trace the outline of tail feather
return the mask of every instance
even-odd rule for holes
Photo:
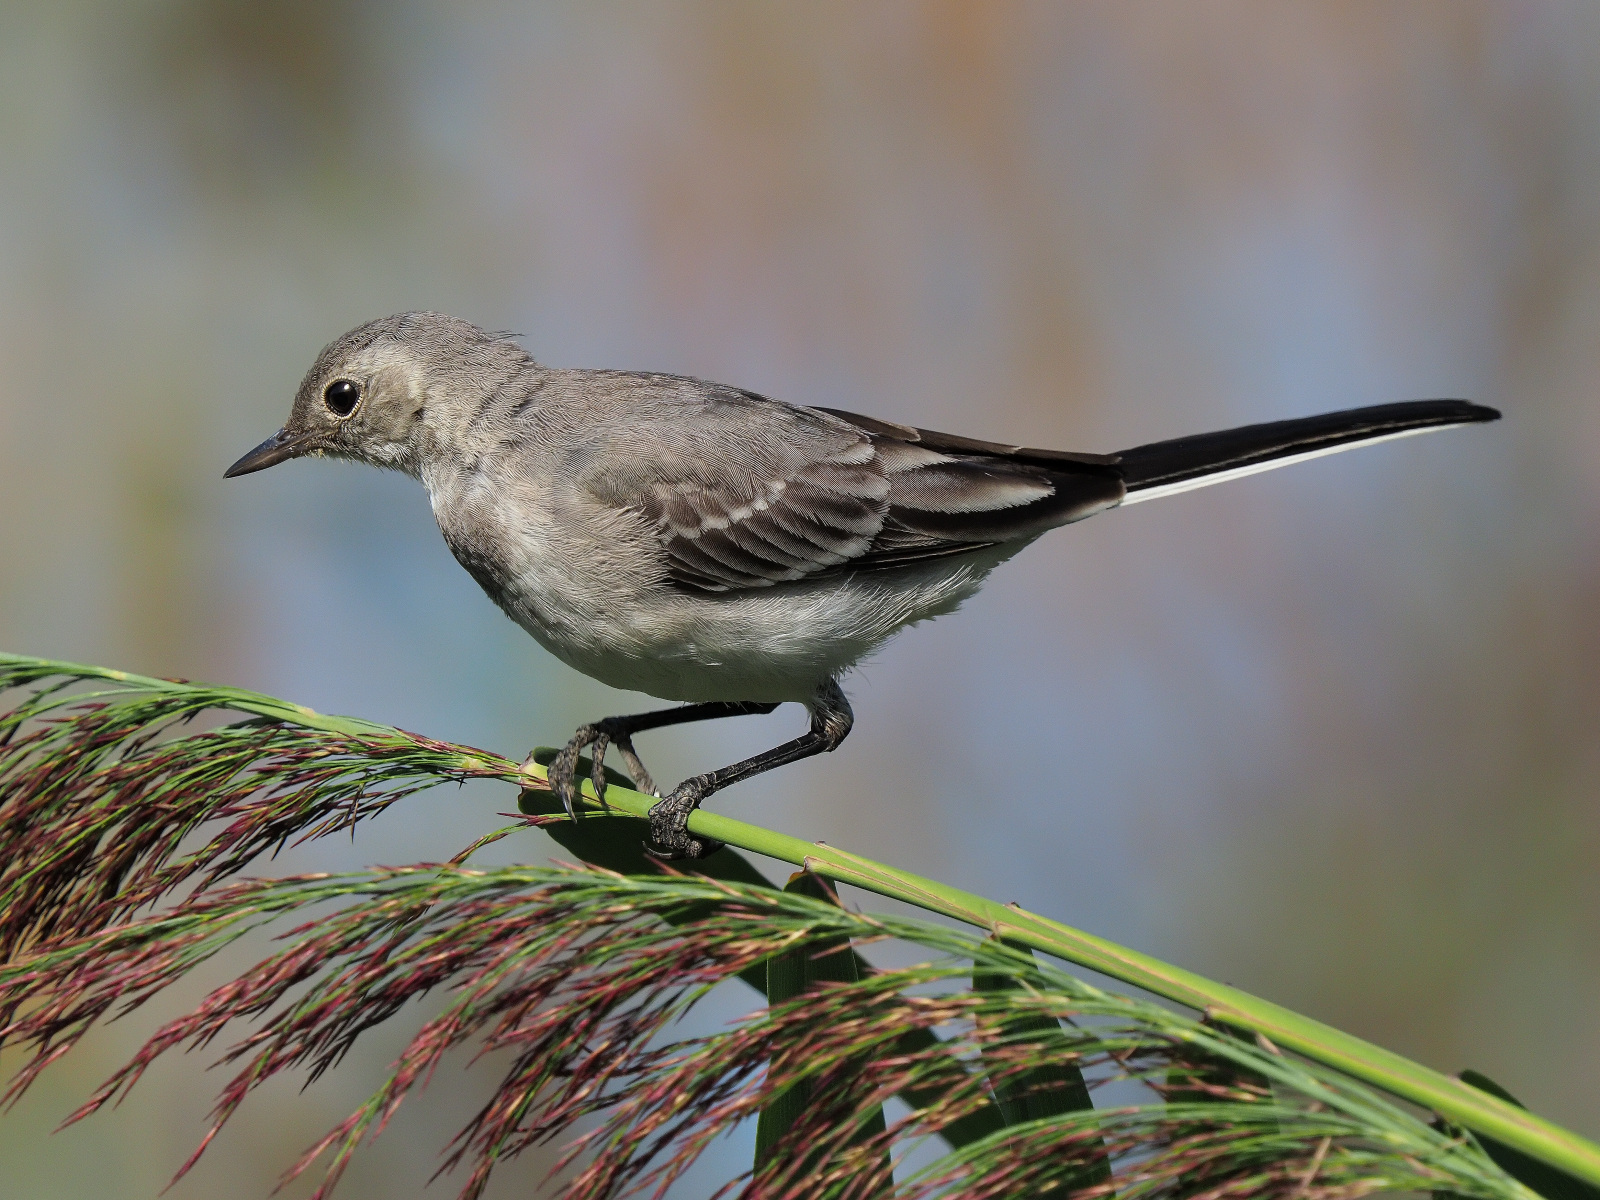
[[[1456,426],[1500,419],[1499,411],[1462,400],[1440,399],[1382,405],[1254,425],[1149,444],[1124,451],[1118,456],[1128,494],[1123,505],[1184,491],[1368,444]]]

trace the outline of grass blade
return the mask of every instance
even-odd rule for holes
[[[983,1052],[994,1094],[1006,1126],[1013,1127],[1051,1119],[1060,1116],[1094,1111],[1094,1104],[1081,1068],[1066,1054],[1056,1061],[1017,1072],[1011,1065],[1012,1050],[1017,1047],[1040,1048],[1063,1044],[1060,1022],[1045,1015],[1026,1015],[1003,1020],[997,1028],[998,1039]],[[1082,1168],[1071,1185],[1073,1191],[1110,1183],[1111,1165],[1102,1140],[1094,1136],[1083,1144]],[[992,995],[1030,990],[1031,985],[1027,975],[975,970],[972,981],[975,992]],[[1031,951],[1024,947],[1008,946],[1032,964],[1035,960]]]
[[[819,944],[811,944],[775,955],[768,962],[767,994],[770,1006],[786,1005],[825,984],[857,984],[863,976],[860,959],[852,949],[848,938],[838,938]],[[757,1178],[780,1150],[792,1150],[792,1139],[785,1141],[812,1103],[812,1084],[802,1080],[774,1092],[759,1114],[756,1138],[755,1163]],[[877,1171],[887,1183],[880,1195],[892,1190],[893,1175],[885,1135],[886,1127],[881,1104],[860,1127],[858,1144],[876,1140],[884,1144]],[[807,872],[796,872],[786,884],[785,892],[837,905],[837,896],[824,881]]]
[[[1479,1135],[1477,1139],[1490,1158],[1511,1176],[1547,1200],[1600,1200],[1600,1189],[1488,1136]],[[1480,1072],[1468,1069],[1458,1075],[1462,1082],[1495,1096],[1508,1103],[1524,1108],[1523,1104],[1507,1090]]]

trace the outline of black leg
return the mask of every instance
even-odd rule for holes
[[[578,793],[576,771],[579,755],[585,748],[592,747],[591,778],[598,797],[604,801],[606,783],[603,764],[608,747],[616,745],[638,790],[656,795],[656,785],[632,746],[632,735],[638,732],[672,725],[733,716],[766,714],[778,707],[777,703],[751,702],[711,702],[607,719],[579,728],[550,766],[548,772],[550,786],[569,814],[575,818]]]
[[[651,854],[667,859],[704,857],[720,848],[720,844],[691,836],[686,829],[689,815],[708,796],[732,784],[768,770],[838,748],[853,726],[853,713],[837,682],[830,680],[824,683],[808,706],[811,714],[811,728],[805,735],[730,766],[685,780],[650,810]]]

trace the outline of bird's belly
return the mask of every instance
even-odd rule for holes
[[[957,560],[949,559],[897,571],[878,571],[728,594],[695,593],[664,586],[645,589],[614,588],[602,595],[589,588],[550,586],[550,580],[526,580],[506,597],[506,611],[547,649],[575,669],[616,687],[680,701],[802,701],[811,698],[819,684],[848,670],[905,626],[951,611],[976,590],[991,567],[1018,547],[1012,546]]]

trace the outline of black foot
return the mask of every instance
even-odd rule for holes
[[[651,841],[645,846],[648,852],[659,859],[668,860],[704,858],[723,848],[724,844],[708,838],[698,838],[688,834],[687,823],[689,816],[712,789],[709,776],[698,776],[687,779],[649,810]]]
[[[656,786],[636,754],[631,741],[632,729],[625,718],[609,718],[578,728],[573,737],[550,764],[547,777],[552,790],[562,803],[571,818],[576,819],[580,787],[576,775],[579,757],[583,750],[592,747],[590,778],[599,799],[604,805],[607,783],[604,768],[605,755],[612,744],[621,752],[637,790],[656,795]]]

